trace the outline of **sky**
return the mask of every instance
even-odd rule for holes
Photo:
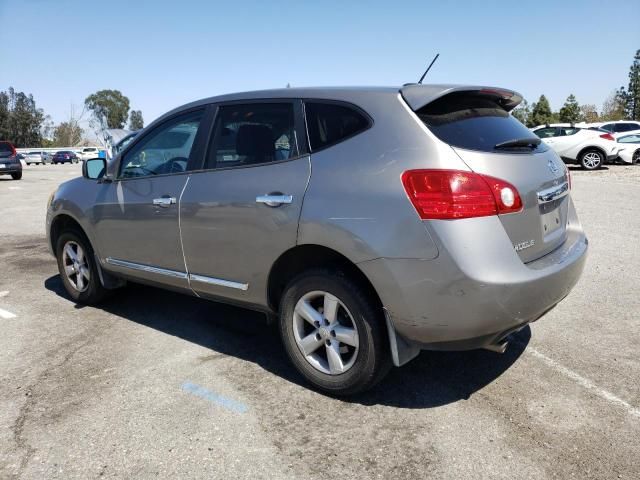
[[[596,1],[428,1],[299,1],[99,0],[0,0],[0,91],[11,87],[33,95],[37,103],[56,123],[67,119],[72,105],[78,114],[87,96],[100,89],[118,89],[130,99],[132,109],[141,109],[146,123],[173,108],[196,99],[232,92],[290,86],[371,85],[398,85],[417,81],[436,52],[441,54],[424,83],[466,83],[506,87],[519,91],[530,103],[544,93],[557,110],[572,92],[581,104],[590,103],[599,107],[614,89],[627,83],[627,74],[635,53],[640,47],[640,0]]]

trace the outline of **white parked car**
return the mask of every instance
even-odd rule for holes
[[[601,130],[593,130],[569,124],[551,124],[533,128],[532,131],[554,150],[562,159],[566,163],[575,163],[581,165],[584,169],[591,170],[599,168],[605,163],[613,161],[617,158],[619,147],[612,134]]]
[[[80,159],[84,161],[92,158],[96,158],[99,157],[99,148],[97,147],[85,147],[77,154],[80,158]]]
[[[631,131],[640,130],[640,122],[637,121],[622,120],[618,121],[600,122],[592,123],[588,124],[588,127],[597,127],[603,130],[605,130],[611,133],[622,133]]]
[[[30,151],[24,154],[25,158],[25,162],[27,165],[36,164],[42,164],[51,163],[51,156],[47,152],[43,151]]]
[[[614,135],[620,149],[618,155],[623,162],[632,164],[636,163],[640,163],[640,128],[639,130],[620,133]]]

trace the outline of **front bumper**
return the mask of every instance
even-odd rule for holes
[[[397,334],[408,343],[421,349],[442,350],[466,350],[493,345],[510,333],[538,319],[568,295],[579,279],[585,265],[588,241],[573,211],[565,242],[559,248],[539,259],[526,264],[521,261],[508,238],[502,244],[494,239],[484,243],[481,239],[448,243],[445,237],[438,235],[440,255],[434,260],[407,259],[378,259],[358,264],[371,281],[379,294]]]

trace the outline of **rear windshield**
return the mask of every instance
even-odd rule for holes
[[[9,144],[5,142],[0,142],[0,155],[5,156],[9,156],[13,154],[13,150]]]
[[[429,129],[442,141],[455,147],[478,151],[493,152],[511,152],[515,151],[540,152],[548,149],[543,142],[534,149],[518,147],[510,149],[495,149],[496,145],[513,140],[526,139],[533,139],[538,141],[538,137],[501,107],[494,98],[467,92],[457,92],[445,96],[423,107],[416,112],[419,117]]]

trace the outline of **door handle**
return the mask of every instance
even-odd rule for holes
[[[174,197],[164,196],[162,197],[153,199],[153,205],[161,207],[166,208],[173,204],[176,204],[176,198]]]
[[[256,199],[256,203],[261,203],[266,205],[270,207],[277,207],[283,204],[291,204],[293,200],[293,196],[279,193],[272,193],[272,194],[257,196]]]

